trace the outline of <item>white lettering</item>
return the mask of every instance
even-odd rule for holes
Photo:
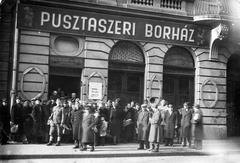
[[[81,17],[82,21],[82,30],[85,30],[85,26],[86,22],[85,24],[87,17]]]
[[[180,40],[182,41],[187,41],[188,39],[188,30],[185,28],[184,27],[181,31],[181,36]],[[184,40],[184,39],[185,39],[186,40]]]
[[[132,35],[130,33],[131,26],[131,23],[129,22],[123,22],[123,34],[124,36],[127,32],[128,35]]]
[[[108,29],[107,33],[112,34],[114,33],[113,30],[111,30],[113,26],[114,20],[108,20],[109,23],[110,21],[110,25]]]
[[[88,22],[88,31],[91,31],[91,27],[92,28],[94,29],[92,31],[96,32],[97,24],[97,20],[94,18],[90,18]]]
[[[194,33],[194,29],[189,29],[190,33],[189,40],[187,41],[192,42],[194,42],[194,39],[192,39]]]
[[[166,26],[164,26],[163,31],[163,38],[164,40],[167,36],[167,39],[170,39],[171,29],[170,27]]]
[[[133,23],[132,31],[132,35],[135,36],[136,25],[137,24]]]
[[[55,24],[55,17],[56,19],[55,13],[53,13],[52,18],[52,23],[53,27],[58,28],[60,27],[61,23],[61,14],[58,14],[57,24]]]
[[[79,27],[77,27],[78,19],[79,21],[79,16],[73,16],[74,20],[75,18],[74,24],[72,29],[75,30],[79,30]]]
[[[156,25],[158,26],[155,26],[154,36],[157,38],[161,38],[162,32],[162,27],[160,25]]]
[[[104,19],[100,19],[99,22],[99,29],[98,27],[99,32],[104,33],[106,32],[106,27],[107,21]],[[104,22],[104,26],[103,24]],[[100,30],[100,28],[101,28],[101,29]]]
[[[64,15],[64,17],[63,17],[63,23],[65,23],[65,24],[63,24],[63,26],[65,29],[70,29],[71,28],[71,22],[69,21],[67,21],[72,19],[70,15]],[[69,19],[67,20],[67,19]]]
[[[145,37],[152,37],[153,31],[152,33],[153,27],[151,24],[146,24],[145,29]]]
[[[115,21],[115,34],[121,35],[121,28],[119,28],[119,24],[121,24],[121,21]]]
[[[45,25],[44,24],[44,22],[49,22],[50,20],[50,14],[46,12],[41,12],[41,26]],[[45,16],[46,16],[46,17],[45,18]]]
[[[177,28],[176,34],[175,31],[175,27],[173,27],[172,30],[172,40],[175,40],[175,36],[177,41],[178,39],[179,41],[180,28]]]

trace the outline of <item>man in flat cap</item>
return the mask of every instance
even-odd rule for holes
[[[0,141],[1,145],[7,144],[8,138],[10,131],[10,120],[11,120],[9,107],[8,107],[6,98],[3,98],[2,101],[2,103],[0,107]]]

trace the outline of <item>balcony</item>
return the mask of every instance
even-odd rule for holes
[[[240,17],[240,1],[238,0],[195,0],[194,3],[193,13],[195,22],[196,21],[207,20],[228,20],[239,19]]]

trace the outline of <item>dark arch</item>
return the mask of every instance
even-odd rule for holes
[[[175,46],[171,48],[167,51],[167,52],[164,58],[164,60],[163,64],[166,65],[176,66],[187,67],[193,67],[191,68],[195,67],[194,65],[194,61],[192,56],[190,52],[186,49],[182,47]]]
[[[127,62],[144,63],[145,63],[144,59],[144,55],[141,48],[139,46],[132,42],[128,41],[120,41],[113,47],[110,53],[110,55],[109,60],[114,61]]]

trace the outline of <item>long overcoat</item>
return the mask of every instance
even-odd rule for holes
[[[123,111],[117,107],[118,108],[113,109],[115,108],[111,108],[110,115],[110,123],[111,121],[110,128],[110,134],[113,136],[120,136],[122,128],[122,121],[123,115]]]
[[[187,110],[183,108],[182,111],[181,127],[181,137],[186,138],[190,138],[191,134],[191,122],[193,111],[194,110],[190,109]]]
[[[18,130],[18,134],[20,134],[20,136],[23,132],[23,124],[22,111],[23,105],[21,103],[17,103],[12,106],[11,115],[11,120],[14,124],[18,124],[19,126]]]
[[[177,126],[177,114],[176,112],[172,112],[170,116],[170,112],[168,111],[166,111],[165,114],[165,120],[166,124],[165,129],[165,138],[169,138],[173,139],[175,134],[175,126]]]
[[[198,140],[203,140],[203,126],[202,117],[203,115],[201,109],[198,109],[195,113],[194,111],[192,122],[191,120],[192,124],[192,135],[193,139]],[[198,117],[196,118],[193,117]]]
[[[82,123],[82,141],[80,142],[85,143],[94,143],[95,139],[94,138],[94,133],[93,129],[96,123],[95,117],[93,113],[88,114],[85,118],[85,116],[83,116]]]
[[[72,110],[71,113],[71,120],[73,135],[73,140],[81,140],[82,134],[82,114],[81,110]]]
[[[137,122],[138,136],[138,140],[144,141],[148,141],[149,131],[149,115],[150,115],[148,111],[140,111],[138,117]]]
[[[151,124],[149,136],[149,142],[153,143],[157,143],[162,142],[163,139],[162,134],[162,130],[160,129],[161,121],[162,121],[161,116],[161,112],[158,110],[154,111],[154,112],[152,116],[152,118],[150,122]]]

